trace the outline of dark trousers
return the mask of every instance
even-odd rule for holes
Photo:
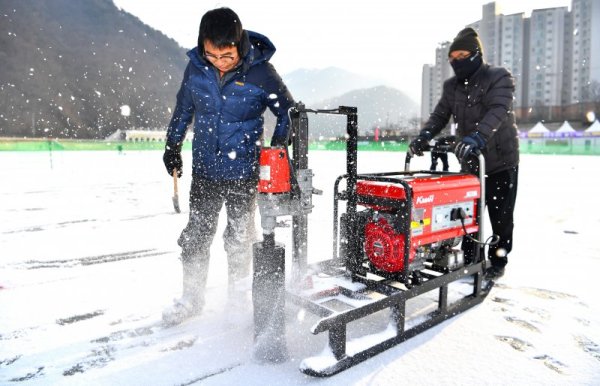
[[[518,166],[513,168],[486,176],[485,186],[486,194],[485,200],[493,234],[499,236],[499,242],[488,249],[488,258],[490,259],[492,266],[503,267],[508,263],[508,254],[512,251],[513,240],[514,218],[514,212],[517,194],[518,180]],[[465,238],[463,241],[463,249],[467,258],[472,255],[475,246],[473,242]]]
[[[449,169],[448,157],[447,153],[443,152],[439,152],[431,151],[431,164],[430,169],[431,171],[435,171],[437,169],[438,159],[442,161],[443,169],[441,170],[445,171],[448,171]]]
[[[198,300],[200,307],[203,302],[203,295],[206,283],[210,256],[209,251],[216,232],[221,208],[225,205],[227,216],[227,225],[223,235],[225,251],[227,252],[229,280],[234,280],[247,276],[250,268],[253,241],[255,237],[254,224],[254,216],[256,205],[257,180],[209,181],[193,175],[190,193],[190,211],[188,223],[182,232],[178,242],[182,249],[181,255],[183,266],[183,295]]]

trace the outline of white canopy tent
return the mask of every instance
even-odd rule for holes
[[[538,122],[534,127],[527,132],[527,137],[532,138],[543,137],[547,137],[549,136],[551,132],[540,122]]]
[[[587,129],[584,132],[584,136],[600,136],[600,122],[597,120],[595,120],[591,126]]]
[[[564,121],[564,122],[561,126],[554,134],[558,137],[573,137],[577,135],[577,131],[573,129],[573,127],[567,122],[569,121]]]

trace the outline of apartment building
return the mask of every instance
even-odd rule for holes
[[[514,107],[519,119],[543,119],[548,120],[577,119],[587,110],[594,109],[600,102],[600,0],[572,0],[571,7],[558,7],[532,10],[530,18],[523,13],[505,15],[501,14],[495,2],[482,5],[482,19],[468,25],[478,31],[484,47],[484,59],[491,64],[506,67],[515,76],[516,86]],[[443,43],[436,50],[436,64],[426,70],[441,76],[440,84],[453,74],[446,60],[439,61],[438,53]],[[435,99],[439,77],[433,76],[430,83],[422,90],[422,100]],[[422,105],[422,118],[426,119],[434,105]]]
[[[423,65],[422,84],[421,117],[427,117],[433,110],[437,102],[440,98],[442,93],[443,82],[453,74],[452,69],[447,59],[448,57],[450,42],[446,42],[440,43],[436,49],[435,60],[435,65]]]
[[[597,101],[600,97],[600,0],[573,0],[570,14],[568,20],[571,27],[569,35],[567,34],[571,50],[569,58],[565,61],[570,70],[566,75],[566,87],[567,91],[566,104],[576,104],[582,102]]]
[[[529,58],[529,64],[528,68],[529,78],[527,94],[525,102],[529,107],[552,106],[562,106],[563,97],[561,92],[563,84],[563,76],[565,21],[567,11],[566,7],[533,10],[530,20],[530,47],[528,52]]]
[[[522,12],[517,14],[502,16],[502,26],[499,33],[499,41],[501,42],[500,51],[498,55],[498,63],[509,70],[515,79],[516,88],[515,95],[515,106],[523,106],[527,88],[523,86],[528,83],[527,71],[525,71],[529,64],[527,55],[523,54],[529,49],[529,41],[525,38],[528,36],[529,24],[526,20]]]

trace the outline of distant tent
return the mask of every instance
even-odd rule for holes
[[[574,137],[578,135],[577,131],[573,129],[571,125],[566,121],[562,124],[562,126],[553,134],[557,137]]]
[[[530,138],[544,137],[548,137],[550,133],[550,129],[549,131],[541,122],[538,122],[534,127],[527,132],[527,136]]]
[[[600,122],[597,120],[595,120],[593,124],[587,129],[583,132],[584,136],[600,136]]]

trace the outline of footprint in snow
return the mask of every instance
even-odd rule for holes
[[[90,319],[104,314],[104,310],[97,310],[95,311],[83,314],[71,316],[72,317],[63,318],[56,320],[56,323],[62,326],[69,324],[71,324]]]
[[[600,346],[588,338],[584,336],[576,336],[575,339],[579,347],[585,352],[589,354],[593,357],[599,361],[600,361]]]
[[[43,372],[44,368],[43,366],[36,368],[36,371],[32,372],[29,373],[24,376],[10,379],[10,382],[21,382],[33,379],[43,375],[45,374]]]
[[[542,360],[544,365],[550,369],[562,375],[565,371],[567,366],[561,362],[547,355],[541,355],[539,356],[535,356],[534,359],[541,360]]]
[[[154,333],[154,329],[151,327],[140,327],[138,328],[116,331],[107,336],[95,339],[90,342],[95,343],[106,343],[110,342],[119,341],[128,338],[134,338],[138,337],[151,335]]]
[[[587,327],[588,326],[591,324],[589,320],[580,318],[575,318],[576,321],[580,324]]]
[[[539,317],[544,320],[549,320],[551,317],[551,313],[548,311],[544,309],[536,307],[524,307],[523,310],[534,315]]]
[[[529,294],[543,299],[555,300],[558,299],[575,299],[576,296],[569,294],[561,292],[543,289],[537,288],[523,288],[524,291]]]
[[[511,306],[515,304],[510,300],[510,299],[498,297],[499,296],[496,296],[491,299],[494,302],[502,304],[511,305]]]
[[[560,374],[564,374],[567,367],[566,365],[548,355],[537,355],[532,358],[537,360],[541,360],[545,366],[554,371]],[[523,352],[529,349],[533,348],[533,345],[525,341],[515,337],[505,336],[496,336],[496,339],[509,344],[512,348],[518,351]]]
[[[72,376],[78,373],[83,373],[88,370],[94,368],[100,368],[106,366],[110,362],[114,361],[115,358],[114,355],[116,348],[112,346],[104,346],[98,349],[93,349],[90,355],[84,360],[76,364],[63,372],[63,376]]]
[[[161,352],[176,351],[185,349],[193,346],[197,339],[197,337],[196,337],[185,340],[182,340],[178,342],[173,346],[166,348],[160,350]]]
[[[529,322],[515,317],[507,316],[509,317],[505,317],[505,320],[518,326],[534,332],[540,332],[539,328],[536,327],[536,326]]]
[[[17,355],[11,358],[7,358],[2,360],[0,360],[0,368],[11,365],[12,364],[22,357],[22,355]]]
[[[523,352],[527,350],[528,349],[533,348],[533,345],[530,343],[515,337],[507,336],[495,336],[495,338],[502,342],[509,344],[512,348],[518,351]]]

